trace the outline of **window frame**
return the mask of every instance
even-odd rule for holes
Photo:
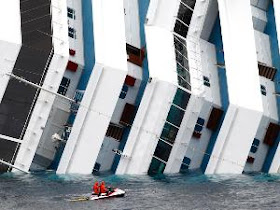
[[[68,7],[67,8],[67,14],[68,18],[74,19],[75,21],[76,18],[75,9]]]
[[[65,96],[69,88],[71,81],[72,80],[66,77],[63,77],[59,86],[57,93]],[[65,79],[66,81],[66,82],[64,85],[63,82]],[[61,90],[62,88],[62,92]]]
[[[77,37],[76,33],[76,29],[72,27],[68,26],[68,36],[74,39],[78,38]]]
[[[204,75],[203,76],[203,84],[208,87],[211,87],[210,78]]]
[[[122,88],[121,92],[119,96],[120,99],[125,99],[128,92],[129,87],[127,86],[129,85],[124,84]]]
[[[261,84],[260,86],[261,94],[265,96],[266,96],[267,93],[266,86],[265,86]]]

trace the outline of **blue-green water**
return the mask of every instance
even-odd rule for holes
[[[58,176],[51,172],[49,173],[39,173],[26,175],[9,173],[0,175],[0,209],[24,209],[28,210],[63,209],[117,209],[115,210],[125,209],[193,209],[280,209],[280,176],[276,176],[259,174],[255,175],[225,176],[208,176],[195,174],[191,175],[179,175],[158,177],[140,176],[118,176],[114,175],[92,176]],[[109,184],[124,189],[127,193],[124,198],[111,198],[106,200],[77,202],[70,202],[66,199],[82,194],[90,193],[92,184],[95,180],[99,181],[104,180]]]

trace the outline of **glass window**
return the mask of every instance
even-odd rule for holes
[[[170,110],[167,117],[167,121],[179,127],[181,123],[184,116],[184,113],[186,113],[182,110],[174,106],[171,106]]]
[[[68,17],[74,19],[75,19],[75,10],[73,9],[68,7],[67,9]]]
[[[256,139],[254,139],[253,144],[255,146],[259,146],[260,142],[260,140]]]
[[[161,136],[160,138],[173,144],[176,138],[177,132],[178,134],[178,129],[175,127],[167,123],[166,122],[163,128],[163,132],[162,130]]]
[[[259,86],[261,87],[261,91],[262,95],[266,96],[266,87],[263,85]]]
[[[167,144],[164,142],[160,140],[159,139],[157,146],[155,150],[154,156],[155,156],[167,162],[172,149],[172,147],[168,144]]]
[[[194,130],[199,133],[202,131],[203,127],[200,125],[196,124]]]
[[[194,131],[198,133],[200,133],[202,131],[204,123],[205,123],[205,120],[201,118],[198,118],[198,119],[195,126]]]
[[[203,126],[205,122],[205,120],[199,117],[197,121],[197,125],[198,124]]]
[[[127,54],[132,54],[138,56],[138,57],[141,56],[141,50],[140,49],[133,46],[127,43],[126,44],[126,48]]]
[[[187,57],[187,55],[181,54],[185,52],[180,52],[179,49],[176,49],[176,54],[175,52],[176,57],[176,61],[182,65],[184,66],[184,64],[186,68],[189,69]]]
[[[208,77],[204,76],[203,75],[204,84],[205,86],[210,87],[210,81]]]
[[[190,98],[190,94],[186,92],[181,89],[178,88],[174,98],[173,101],[174,104],[182,108],[182,109],[186,109],[188,102]]]
[[[186,41],[182,39],[178,36],[174,35],[174,43],[176,52],[187,57],[187,54]]]
[[[149,175],[153,175],[161,173],[163,173],[163,172],[165,168],[166,164],[153,157],[148,172]]]
[[[251,146],[250,152],[255,153],[256,153],[258,148],[254,146]]]
[[[128,91],[128,86],[124,84],[121,91],[119,98],[124,99],[125,98]]]
[[[76,30],[74,28],[70,27],[68,27],[68,36],[72,38],[76,39]]]
[[[177,65],[178,83],[181,86],[189,90],[191,89],[190,82],[189,65],[187,56],[186,41],[174,35],[174,42],[176,59]]]
[[[189,165],[186,165],[182,163],[181,165],[180,172],[183,173],[188,171],[189,167]]]
[[[182,172],[183,173],[188,171],[191,161],[191,159],[187,157],[184,157],[183,161],[181,165],[180,172]]]
[[[62,95],[66,95],[66,93],[68,89],[70,83],[70,79],[69,79],[65,77],[63,77],[63,78],[60,85],[57,93],[61,94]]]
[[[178,81],[178,85],[185,88],[189,90],[191,89],[190,82],[190,75],[185,66],[183,69],[183,67],[178,64],[177,63],[177,67]]]
[[[250,152],[255,153],[257,152],[259,144],[260,144],[260,140],[259,140],[255,138],[254,139],[254,140],[251,147]]]
[[[179,10],[177,16],[177,20],[175,24],[174,31],[184,37],[186,37],[188,32],[188,26],[190,23],[192,15],[192,10],[189,9],[189,7],[192,8],[194,7],[195,1],[186,1],[186,4],[184,0],[182,0],[183,4],[180,4]],[[188,7],[184,6],[186,5],[190,6]]]
[[[85,91],[83,90],[76,90],[74,98],[75,101],[80,102],[81,102]]]
[[[191,161],[191,159],[187,157],[184,157],[183,162],[185,164],[190,165]]]

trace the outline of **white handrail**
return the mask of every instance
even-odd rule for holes
[[[1,134],[0,133],[0,138],[3,139],[14,142],[18,143],[22,143],[22,140],[20,139],[15,138]]]
[[[31,172],[27,171],[26,171],[18,167],[7,162],[3,160],[0,160],[0,164],[1,163],[8,166],[16,169],[22,172],[29,174]]]

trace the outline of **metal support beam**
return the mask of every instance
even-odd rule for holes
[[[41,86],[31,82],[25,79],[20,77],[13,74],[7,73],[6,75],[18,80],[27,84],[35,88],[40,89],[47,92],[57,96],[61,98],[65,99],[72,102],[75,102],[75,100],[67,97],[56,92],[51,91]]]
[[[31,172],[23,170],[18,167],[15,166],[3,160],[0,160],[0,164],[1,163],[8,166],[16,169],[22,172],[29,174]]]
[[[22,143],[22,140],[20,139],[15,138],[1,134],[0,133],[0,138],[3,139],[10,141],[12,141],[18,143]]]

